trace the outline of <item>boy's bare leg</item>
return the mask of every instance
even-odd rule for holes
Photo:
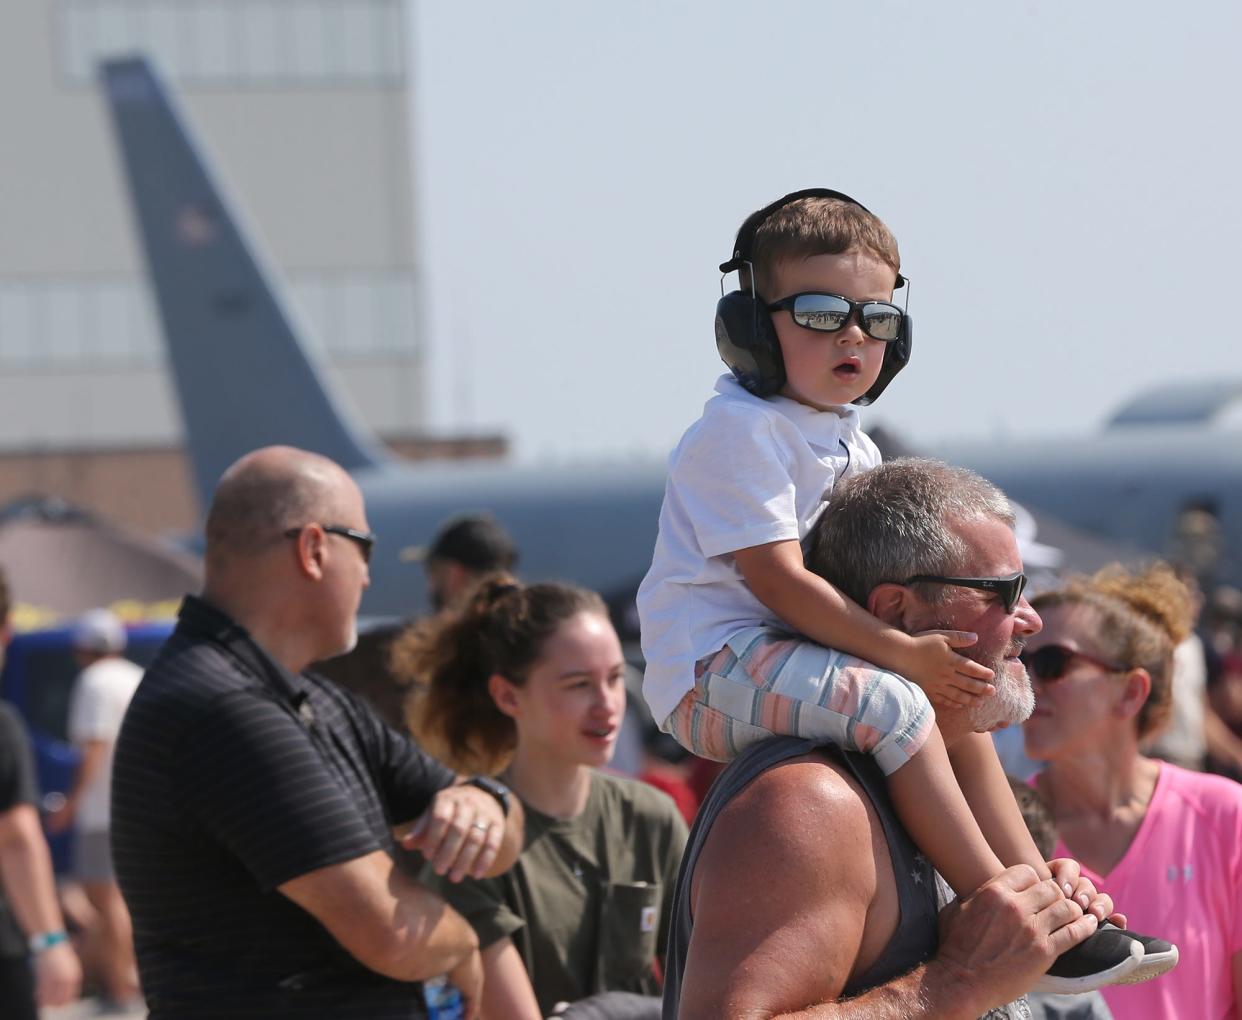
[[[985,733],[971,733],[955,744],[948,756],[958,784],[987,842],[1005,867],[1027,863],[1034,868],[1041,879],[1053,877],[1029,833],[1016,802],[990,736]]]
[[[887,777],[890,795],[901,821],[915,842],[957,894],[963,899],[1004,870],[1005,865],[988,843],[956,778],[940,731],[934,726],[925,744],[908,762]],[[1004,791],[1017,815],[1016,804],[1006,784]],[[1018,814],[1018,825],[1026,832]]]

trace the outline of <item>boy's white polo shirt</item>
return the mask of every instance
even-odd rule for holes
[[[823,510],[838,478],[879,465],[880,452],[861,430],[857,409],[851,405],[822,412],[785,397],[757,398],[727,375],[720,377],[700,419],[689,428],[672,454],[653,562],[638,592],[642,647],[647,666],[642,690],[656,720],[662,724],[694,684],[694,663],[724,647],[730,636],[745,627],[783,624],[750,592],[735,565],[733,551],[780,540],[803,540]]]

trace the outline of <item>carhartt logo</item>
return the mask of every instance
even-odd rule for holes
[[[653,906],[642,907],[640,918],[640,931],[644,933],[652,932],[656,930],[657,920],[657,909]]]

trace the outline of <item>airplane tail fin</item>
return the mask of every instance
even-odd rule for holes
[[[225,198],[174,99],[144,57],[108,60],[101,65],[102,87],[110,107],[149,272],[158,303],[198,491],[205,502],[224,469],[242,454],[267,444],[290,444],[328,456],[351,471],[391,459],[355,420],[310,359],[292,321],[275,276]]]

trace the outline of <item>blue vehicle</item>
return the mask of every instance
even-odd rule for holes
[[[17,634],[9,644],[0,678],[0,696],[13,705],[27,726],[36,757],[38,779],[46,807],[54,804],[58,795],[63,796],[72,783],[81,755],[67,740],[67,719],[69,699],[79,668],[73,654],[71,639],[72,625],[67,625]],[[158,620],[127,625],[128,642],[125,656],[145,668],[173,630],[174,620]],[[71,859],[72,831],[49,838],[56,873],[68,872]]]

